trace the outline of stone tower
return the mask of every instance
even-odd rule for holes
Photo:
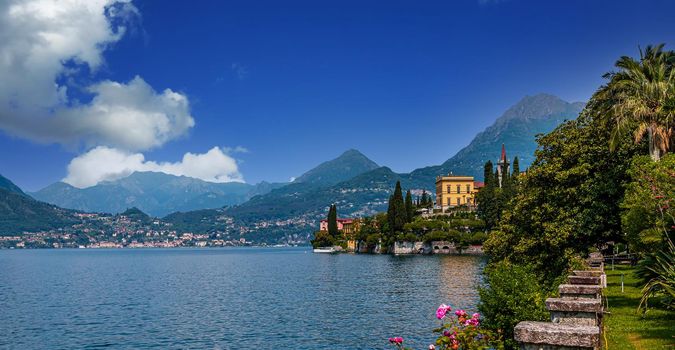
[[[497,164],[497,169],[499,186],[501,189],[503,181],[502,180],[504,176],[508,176],[509,172],[509,168],[510,164],[506,156],[505,146],[506,145],[502,144],[501,156],[500,157]]]

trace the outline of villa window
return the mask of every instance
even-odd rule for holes
[[[461,205],[461,198],[457,198],[457,204],[458,206]]]
[[[457,192],[457,193],[461,193],[461,186],[459,185],[456,186]]]
[[[470,185],[466,185],[466,192],[469,193],[470,193]]]
[[[451,193],[451,187],[449,184],[447,187],[447,193]]]

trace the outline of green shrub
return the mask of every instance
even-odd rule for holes
[[[399,242],[415,242],[419,240],[419,238],[416,234],[412,233],[408,232],[410,233],[404,233],[397,235],[396,240]]]
[[[470,244],[479,245],[483,243],[487,238],[487,234],[483,232],[475,232],[477,233],[473,233],[470,238],[469,241]]]
[[[377,233],[371,233],[366,237],[365,241],[367,248],[369,251],[375,248],[378,243],[379,243],[381,239],[381,235]]]
[[[646,311],[648,307],[648,303],[651,298],[660,297],[660,301],[666,308],[671,310],[675,309],[675,246],[672,241],[668,240],[665,248],[653,253],[647,254],[643,260],[638,265],[636,272],[637,277],[640,278],[641,282],[644,286],[641,291],[642,295],[638,308]]]
[[[316,233],[315,231],[315,236],[314,240],[311,241],[313,248],[326,247],[332,246],[336,243],[335,242],[334,238],[326,231],[317,231]]]
[[[444,241],[448,239],[448,233],[444,231],[436,230],[433,231],[423,236],[423,241],[429,243],[427,242],[436,241]]]
[[[530,268],[516,265],[503,261],[484,269],[484,285],[479,288],[480,300],[478,307],[485,319],[483,326],[502,333],[506,342],[507,348],[516,349],[517,345],[513,339],[514,328],[518,322],[527,320],[532,321],[547,321],[549,316],[544,303],[548,291],[537,283],[537,278]]]

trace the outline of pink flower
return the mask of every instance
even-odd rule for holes
[[[431,344],[430,344],[428,348],[430,350],[436,350],[436,349],[435,345]]]
[[[391,343],[398,344],[404,343],[402,342],[404,341],[402,337],[392,337],[394,338],[389,338],[389,342]]]
[[[474,313],[472,316],[473,319],[478,319],[480,318],[480,314],[478,313]]]
[[[467,315],[467,314],[464,310],[460,309],[455,311],[455,315],[459,317],[466,317]]]
[[[448,312],[452,310],[451,307],[444,304],[441,304],[438,308],[436,312],[436,316],[439,320],[445,318],[445,317],[447,313]]]
[[[447,331],[444,331],[443,335],[449,338],[449,339],[454,341],[456,338],[456,331],[453,331],[451,334],[450,331],[446,330]]]
[[[479,324],[479,320],[477,318],[473,318],[471,319],[467,319],[464,323],[465,326],[476,326],[476,328]]]

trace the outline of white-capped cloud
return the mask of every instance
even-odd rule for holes
[[[82,188],[93,186],[102,181],[113,180],[125,177],[137,171],[155,171],[180,176],[188,176],[211,182],[243,182],[243,177],[239,171],[237,161],[233,158],[222,148],[215,147],[202,154],[186,153],[180,162],[161,162],[147,161],[142,153],[133,153],[103,146],[99,146],[73,159],[68,166],[68,175],[62,180],[75,187]]]
[[[129,0],[5,0],[0,3],[0,116],[0,128],[10,134],[38,142],[74,145],[83,144],[88,147],[102,145],[132,151],[146,150],[160,146],[166,142],[186,134],[194,124],[190,111],[188,98],[183,94],[167,89],[158,93],[139,76],[126,83],[106,81],[85,84],[82,92],[91,94],[92,100],[82,104],[70,96],[68,89],[84,84],[72,81],[77,78],[78,70],[86,68],[94,72],[104,63],[103,52],[122,37],[127,30],[126,24],[140,14]]]

